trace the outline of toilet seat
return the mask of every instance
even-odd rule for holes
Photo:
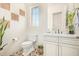
[[[27,42],[23,42],[22,45],[25,45],[32,44],[32,41],[25,41]]]
[[[28,55],[32,50],[33,52],[34,47],[33,49],[33,42],[31,41],[25,41],[27,42],[23,42],[22,45],[23,51],[23,55]]]

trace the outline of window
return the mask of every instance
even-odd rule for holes
[[[33,8],[32,9],[32,24],[34,27],[38,27],[39,25],[40,15],[40,11],[39,7],[35,7]]]

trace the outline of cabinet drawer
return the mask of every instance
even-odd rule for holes
[[[46,41],[53,42],[58,42],[58,37],[48,36],[44,36],[44,38],[42,38]]]
[[[63,43],[74,45],[78,45],[79,47],[79,39],[73,38],[60,38],[60,42]]]

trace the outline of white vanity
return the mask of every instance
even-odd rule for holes
[[[44,53],[44,55],[47,56],[79,56],[79,37],[76,35],[67,35],[63,34],[65,35],[61,34],[44,34],[43,37]]]

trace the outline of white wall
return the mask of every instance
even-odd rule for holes
[[[61,21],[61,29],[62,27],[61,31],[66,30],[65,29],[65,21],[66,19],[65,18],[66,14],[65,16],[66,8],[66,4],[57,3],[59,4],[53,3],[55,4],[48,4],[48,30],[50,31],[54,30],[53,25],[53,14],[58,12],[62,12],[62,20],[57,20],[57,22]],[[62,29],[63,29],[64,30],[62,30]]]
[[[61,26],[60,32],[61,31],[66,34],[67,32],[68,34],[66,26],[66,10],[68,9],[69,10],[73,10],[74,8],[78,8],[79,6],[79,4],[75,4],[69,3],[70,4],[64,3],[55,3],[51,4],[48,4],[48,30],[50,31],[54,31],[55,29],[53,27],[53,13],[62,12],[62,20],[56,20],[58,21],[56,22],[60,22]],[[55,23],[57,24],[59,23]]]
[[[33,36],[31,36],[33,34],[34,35],[35,34],[35,35],[38,34],[40,36],[39,39],[37,39],[38,40],[38,44],[42,44],[42,41],[43,39],[42,39],[42,35],[40,35],[40,33],[44,33],[47,32],[47,27],[49,27],[47,26],[47,12],[48,12],[47,9],[48,9],[48,7],[47,4],[41,3],[40,4],[37,3],[37,4],[35,3],[35,4],[28,4],[28,5],[26,4],[26,9],[27,9],[27,19],[29,20],[27,22],[28,22],[28,31],[27,31],[29,36],[28,37],[30,37],[32,40],[34,40],[34,38],[32,38]],[[40,9],[40,23],[38,28],[36,28],[32,26],[32,18],[31,18],[32,16],[31,16],[31,10],[33,7],[39,6]],[[36,39],[36,38],[35,39]]]
[[[2,19],[3,15],[7,21],[8,19],[10,22],[10,28],[7,29],[3,38],[3,44],[7,43],[10,44],[10,41],[11,43],[12,39],[17,38],[18,39],[16,43],[19,43],[15,46],[20,45],[21,42],[25,40],[27,40],[27,16],[25,15],[26,16],[21,16],[20,14],[19,19],[19,21],[12,20],[11,17],[11,12],[15,13],[19,15],[19,9],[21,9],[25,11],[26,14],[27,12],[25,5],[26,4],[22,4],[18,3],[20,4],[12,3],[11,5],[11,9],[12,10],[8,11],[4,9],[0,8],[0,16]],[[9,47],[13,46],[12,45],[8,45],[8,47],[6,47],[6,49],[8,48],[11,49]],[[17,49],[16,50],[18,49],[15,47],[13,47]],[[7,52],[5,51],[4,51],[5,53]],[[13,42],[13,44],[14,44],[14,43]]]
[[[7,32],[4,39],[6,38],[6,39],[11,40],[11,39],[16,38],[18,39],[18,42],[19,40],[23,40],[24,33],[26,33],[26,30],[27,30],[27,17],[26,16],[21,16],[21,15],[19,16],[19,21],[14,21],[14,20],[11,20],[11,18],[7,19],[10,20],[10,28],[9,29],[7,29],[6,33]],[[11,11],[9,12],[10,15],[10,12],[12,12],[15,13],[19,15],[19,9],[21,9],[24,10],[26,12],[26,9],[24,4],[11,4]],[[9,15],[8,17],[10,17]],[[5,16],[6,14],[4,16]],[[2,13],[3,13],[3,12]],[[4,12],[5,13],[5,12]],[[8,14],[8,13],[7,13]],[[6,18],[6,17],[5,17]],[[6,37],[7,37],[7,38]]]
[[[33,33],[46,32],[47,28],[47,4],[28,4],[28,6],[25,7],[29,10],[27,10],[28,12],[27,11],[28,15],[27,14],[28,17],[28,32]],[[38,28],[33,27],[32,24],[32,18],[31,11],[33,7],[37,7],[35,6],[39,6],[40,10],[40,24]],[[27,4],[26,4],[26,5],[27,5]]]

